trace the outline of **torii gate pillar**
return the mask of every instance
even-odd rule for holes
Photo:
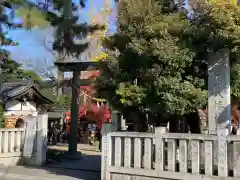
[[[97,62],[68,62],[65,61],[61,62],[55,62],[55,64],[61,72],[73,72],[73,76],[71,85],[72,87],[72,92],[71,111],[70,131],[69,147],[68,150],[69,154],[69,158],[76,158],[78,155],[77,150],[77,146],[78,126],[78,109],[79,111],[78,104],[78,87],[81,86],[81,83],[79,78],[80,76],[81,71],[87,70],[91,70],[96,69]]]

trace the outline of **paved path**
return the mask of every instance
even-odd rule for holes
[[[78,150],[81,151],[82,155],[83,158],[80,160],[65,160],[57,162],[54,162],[50,164],[46,165],[46,167],[52,167],[66,169],[80,170],[95,171],[101,171],[101,152],[95,149],[97,148],[93,146],[80,144],[79,146],[78,144]],[[49,149],[53,149],[61,151],[67,151],[68,147],[69,146],[50,146]]]
[[[77,150],[83,152],[88,152],[90,154],[97,155],[101,155],[101,153],[98,149],[98,147],[85,144],[78,144],[77,146]],[[48,149],[53,149],[63,151],[67,151],[68,149],[68,144],[58,143],[58,145],[50,145],[49,144]]]
[[[75,170],[52,168],[48,168],[44,167],[40,169],[31,167],[15,166],[17,167],[12,167],[5,169],[0,169],[0,179],[3,180],[100,180],[100,172],[92,172]]]
[[[62,162],[58,163],[54,163],[46,165],[45,167],[52,167],[64,169],[80,170],[96,172],[100,172],[101,170],[101,157],[99,156],[90,156],[82,153],[83,159],[79,160],[63,160]]]
[[[101,152],[97,151],[95,147],[87,145],[78,145],[78,150],[82,152],[83,159],[79,160],[66,160],[55,162],[51,164],[46,165],[43,167],[34,167],[18,166],[6,168],[0,168],[0,180],[101,180]],[[56,149],[62,151],[67,151],[67,146],[62,145],[60,146],[50,146],[49,149]]]

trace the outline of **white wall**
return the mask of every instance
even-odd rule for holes
[[[9,100],[11,101],[7,101],[5,105],[5,115],[13,115],[11,114],[18,115],[31,115],[36,116],[37,114],[37,112],[36,103],[32,101],[22,102],[15,100]]]
[[[34,102],[28,101],[24,104],[23,102],[22,105],[22,110],[25,111],[36,111],[36,103]]]
[[[10,100],[12,101],[7,101],[5,105],[5,110],[8,111],[13,111],[11,110],[15,111],[17,110],[20,111],[21,109],[21,103],[19,101],[15,100]]]

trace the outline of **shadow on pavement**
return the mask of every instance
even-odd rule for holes
[[[71,160],[67,159],[64,156],[65,150],[62,150],[48,149],[47,158],[47,164],[41,167],[40,168],[49,172],[50,173],[58,175],[69,176],[69,179],[73,178],[85,180],[100,180],[101,178],[101,157],[100,153],[95,151],[90,150],[81,150],[82,158],[82,159],[75,160]]]
[[[29,179],[49,180],[101,180],[101,157],[100,152],[95,151],[81,150],[82,158],[78,160],[69,160],[64,157],[65,150],[53,149],[49,149],[47,153],[47,163],[43,166],[39,167],[35,166],[19,166],[7,168],[7,174],[14,176],[16,176],[16,179],[21,179],[20,177],[21,175],[23,180],[25,175]]]

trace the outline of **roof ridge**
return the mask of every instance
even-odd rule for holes
[[[34,82],[30,80],[18,80],[20,81],[15,81],[2,83],[2,88],[11,87],[13,87],[19,85],[26,86],[34,84]]]

